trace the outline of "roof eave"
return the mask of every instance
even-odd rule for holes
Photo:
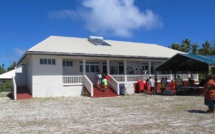
[[[81,56],[96,57],[105,57],[120,58],[128,58],[135,59],[133,58],[142,59],[140,58],[147,59],[153,59],[166,60],[170,58],[168,57],[157,57],[141,56],[125,55],[119,55],[103,54],[95,54],[79,53],[71,53],[55,52],[51,52],[35,51],[27,51],[20,59],[18,62],[18,64],[20,64],[24,58],[28,55],[51,55],[66,56]]]

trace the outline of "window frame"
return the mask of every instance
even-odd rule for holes
[[[56,65],[56,59],[48,58],[40,58],[40,65]]]

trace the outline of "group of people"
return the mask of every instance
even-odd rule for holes
[[[104,93],[107,93],[108,92],[108,88],[109,76],[107,74],[103,74],[103,76],[99,71],[98,69],[97,73],[98,72],[96,76],[96,79],[97,87],[100,91],[101,87],[104,87]]]
[[[130,70],[126,73],[131,74],[147,74],[148,72],[148,70],[137,69],[137,67],[134,71],[131,67],[131,70]]]
[[[202,91],[204,98],[204,104],[208,106],[208,110],[205,112],[210,113],[214,113],[215,109],[215,82],[212,75],[208,75],[206,80],[207,81],[203,83],[205,84],[200,83],[201,85],[199,86],[203,86],[203,93]],[[178,92],[183,84],[183,80],[182,80],[179,75],[178,78],[176,78],[174,82],[173,79],[171,83],[172,87],[172,88],[176,88],[176,92],[177,90]],[[188,85],[192,87],[193,85],[194,87],[194,80],[192,78],[188,78]],[[164,83],[163,81],[163,85],[164,87]],[[162,85],[161,86],[162,88]]]
[[[205,112],[210,113],[214,113],[215,109],[215,82],[212,76],[208,74],[206,82],[207,81],[204,85],[203,91],[203,95],[205,99],[204,100],[204,104],[208,106],[208,110]],[[108,89],[109,76],[107,74],[102,75],[98,70],[98,74],[96,75],[97,85],[97,86],[100,91],[101,87],[102,86],[103,86],[105,90],[104,89],[104,93],[107,93]],[[145,85],[146,85],[147,89],[151,91],[151,94],[156,94],[155,85],[155,80],[151,77],[150,76],[148,80],[147,78]],[[179,75],[176,79],[171,81],[171,85],[172,89],[176,89],[176,91],[180,90],[180,89],[183,84],[183,82],[182,77],[181,79]],[[167,85],[169,85],[167,81],[167,78],[162,78],[161,81],[161,93],[163,93],[166,88]],[[194,82],[193,80],[189,78],[188,83],[189,81],[189,86],[193,86]]]
[[[152,94],[156,94],[155,85],[155,80],[151,77],[148,78],[150,79],[145,79],[147,80],[143,83],[144,87],[143,88],[148,90],[149,91],[150,91],[151,96]]]

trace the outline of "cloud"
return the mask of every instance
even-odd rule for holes
[[[68,18],[72,19],[76,17],[77,15],[77,13],[71,10],[63,10],[59,11],[53,11],[48,14],[49,17],[52,18],[64,19]]]
[[[151,30],[155,28],[161,28],[163,25],[158,15],[157,15],[151,10],[147,9],[143,11],[141,11],[138,7],[134,5],[134,0],[83,0],[82,5],[80,9],[76,11],[68,10],[57,11],[53,12],[49,15],[54,16],[57,18],[71,18],[79,16],[84,21],[85,25],[86,28],[93,33],[103,35],[111,35],[123,37],[131,37],[133,34],[135,30]]]
[[[135,30],[142,28],[149,30],[153,28],[162,26],[162,24],[158,16],[154,14],[151,10],[145,10],[145,12],[141,12],[134,4],[134,0],[110,0],[106,1],[96,0],[84,0],[83,2],[83,6],[87,8],[88,10],[84,12],[83,16],[82,14],[82,19],[84,19],[87,27],[91,32],[97,33],[111,34],[111,33],[118,36],[127,37],[132,36],[132,32]]]
[[[26,51],[18,48],[14,48],[14,52],[15,52],[17,56],[22,56],[25,52]]]

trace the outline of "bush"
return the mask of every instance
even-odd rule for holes
[[[0,91],[1,93],[4,89],[2,84],[0,84]]]
[[[11,82],[7,82],[3,84],[0,84],[0,92],[4,92],[3,91],[7,92],[11,92],[12,90],[12,83]]]
[[[5,85],[5,92],[11,92],[12,90],[12,82],[6,82]]]

